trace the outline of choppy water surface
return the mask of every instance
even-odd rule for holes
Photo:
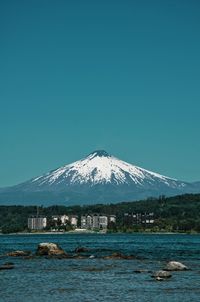
[[[112,234],[99,234],[95,235],[91,234],[74,234],[48,235],[0,235],[0,255],[3,255],[8,252],[14,250],[30,250],[34,253],[39,242],[53,242],[57,243],[66,251],[70,253],[78,246],[83,246],[90,249],[89,255],[93,255],[97,258],[91,259],[47,259],[40,257],[35,257],[31,259],[15,258],[1,256],[0,259],[0,265],[6,262],[13,262],[16,267],[12,270],[4,270],[0,271],[0,302],[40,302],[53,301],[88,302],[99,301],[120,302],[132,301],[147,302],[156,301],[173,302],[200,301],[200,235],[174,235]],[[142,269],[149,271],[154,271],[163,268],[168,260],[174,260],[182,262],[191,268],[191,271],[177,272],[173,272],[172,278],[166,281],[159,282],[152,279],[150,272],[137,273],[134,271]],[[136,260],[108,260],[102,259],[103,256],[111,254],[116,251],[124,254],[137,256]]]

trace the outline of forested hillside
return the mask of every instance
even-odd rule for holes
[[[53,215],[69,214],[68,215],[74,214],[79,216],[89,213],[98,213],[110,215],[115,214],[117,219],[116,222],[116,226],[111,228],[110,231],[143,231],[147,230],[154,231],[170,231],[174,232],[181,231],[186,232],[193,231],[200,232],[200,194],[188,194],[167,198],[162,196],[157,199],[151,198],[143,201],[133,202],[123,202],[116,204],[112,204],[104,205],[100,204],[87,206],[75,206],[67,207],[63,206],[39,207],[39,214],[47,216],[48,219]],[[35,215],[37,211],[37,206],[0,206],[0,228],[3,233],[8,233],[26,231],[27,229],[27,220],[30,215]],[[127,226],[124,222],[124,213],[133,213],[131,212],[140,213],[148,213],[153,212],[154,214],[155,223],[151,227],[146,229],[142,226]]]

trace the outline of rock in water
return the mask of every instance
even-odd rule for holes
[[[4,270],[13,269],[14,268],[14,264],[9,262],[6,263],[4,263],[1,267],[0,265],[0,270]]]
[[[157,271],[151,276],[154,278],[159,281],[164,280],[162,279],[167,279],[172,277],[171,273],[167,271],[161,270]]]
[[[67,254],[63,249],[59,247],[60,246],[54,243],[40,243],[38,246],[36,253],[36,255],[41,256],[67,256]]]
[[[132,271],[137,274],[144,273],[152,273],[152,271],[145,269],[139,269]]]
[[[89,252],[88,251],[90,250],[84,247],[78,247],[75,249],[75,253]]]
[[[94,255],[90,255],[89,258],[90,259],[94,259],[96,257]]]
[[[173,261],[169,261],[171,262],[168,262],[164,270],[169,271],[179,271],[188,270],[188,267],[183,264],[179,262]]]
[[[16,250],[17,251],[13,251],[6,254],[7,256],[16,257],[24,256],[28,256],[32,253],[30,251],[26,251]]]
[[[135,259],[135,257],[131,255],[126,255],[116,252],[111,255],[109,255],[102,258],[107,259],[116,259],[114,260],[119,259],[117,260],[123,259],[130,260]]]
[[[160,277],[156,277],[155,280],[160,281],[166,280],[165,279]]]

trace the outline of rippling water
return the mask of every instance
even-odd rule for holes
[[[43,302],[50,301],[91,302],[95,301],[122,302],[130,301],[149,302],[154,301],[173,302],[200,301],[200,235],[179,235],[107,234],[72,234],[48,235],[44,234],[42,235],[0,235],[0,255],[4,255],[8,252],[14,250],[30,250],[34,253],[39,242],[54,242],[59,244],[65,251],[72,253],[76,247],[81,246],[87,247],[90,251],[87,255],[93,255],[97,258],[91,259],[47,259],[40,257],[36,257],[32,259],[15,258],[0,256],[0,265],[9,261],[15,264],[14,270],[4,270],[0,271],[0,302]],[[177,272],[173,272],[172,278],[166,281],[158,282],[151,278],[151,273],[147,272],[139,273],[134,272],[141,269],[152,271],[164,268],[165,265],[168,260],[174,260],[182,262],[191,268],[191,271]],[[111,254],[116,251],[124,254],[137,256],[137,260],[106,260],[102,259],[103,256]]]

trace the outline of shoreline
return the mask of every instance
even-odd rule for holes
[[[72,235],[79,234],[77,235],[84,234],[89,234],[102,235],[109,234],[114,235],[112,234],[119,235],[125,234],[128,235],[134,234],[149,235],[200,235],[200,233],[193,232],[189,233],[185,232],[99,232],[88,230],[73,230],[75,231],[61,232],[58,231],[54,232],[49,231],[45,232],[26,232],[10,233],[6,234],[2,233],[0,233],[0,237],[2,235],[63,235],[72,234]]]

